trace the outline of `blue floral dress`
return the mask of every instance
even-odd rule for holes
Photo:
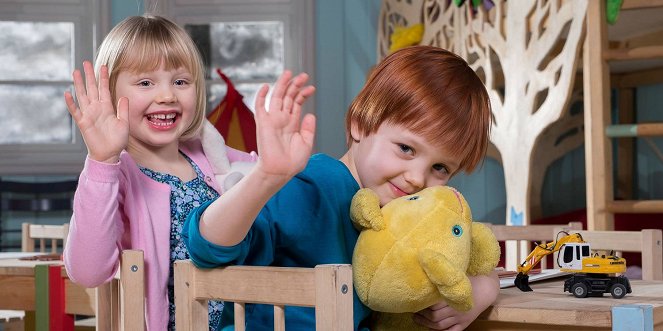
[[[177,177],[169,174],[161,173],[146,168],[140,167],[141,171],[155,181],[167,184],[171,186],[170,203],[171,218],[170,239],[170,264],[168,289],[169,307],[169,325],[168,330],[175,330],[174,282],[174,278],[173,263],[177,260],[189,259],[189,254],[183,241],[180,234],[184,223],[187,216],[191,210],[210,200],[218,198],[219,194],[205,182],[205,176],[197,165],[187,156],[182,153],[186,160],[191,164],[197,175],[193,180],[187,182],[183,182]],[[223,302],[217,301],[209,301],[209,322],[210,330],[216,330],[219,324],[223,307]]]

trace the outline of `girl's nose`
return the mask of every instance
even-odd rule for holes
[[[159,103],[173,103],[177,101],[177,99],[176,95],[172,92],[170,88],[163,88],[158,95],[156,101]]]

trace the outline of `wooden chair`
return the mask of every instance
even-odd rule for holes
[[[505,242],[505,252],[501,252],[505,260],[505,270],[516,270],[516,265],[520,263],[530,252],[532,248],[531,242],[546,243],[555,240],[557,235],[561,231],[577,231],[582,230],[582,222],[571,222],[567,224],[551,225],[540,225],[514,226],[485,224],[489,226],[495,235],[497,240],[501,242]],[[541,268],[545,269],[549,267],[546,259],[541,259]],[[509,246],[509,242],[514,243]],[[553,260],[556,256],[555,253]]]
[[[143,252],[139,250],[123,250],[121,257],[120,268],[113,280],[98,287],[85,289],[74,284],[67,277],[66,272],[62,271],[65,279],[67,310],[67,314],[96,316],[94,319],[88,320],[76,321],[75,330],[82,330],[90,329],[95,330],[128,331],[145,331],[144,266]]]
[[[591,250],[608,251],[615,251],[618,255],[622,252],[637,252],[641,253],[642,259],[642,276],[643,280],[663,280],[663,235],[661,229],[646,229],[639,231],[575,231],[582,235],[584,241],[590,243]]]
[[[353,330],[353,292],[352,271],[350,265],[320,265],[313,268],[290,268],[274,267],[234,266],[212,269],[198,269],[188,260],[175,262],[175,287],[176,327],[177,331],[208,330],[208,306],[207,301],[211,299],[235,302],[235,330],[241,331],[245,330],[245,303],[257,303],[274,305],[274,330],[285,330],[285,305],[315,307],[316,330]]]
[[[26,223],[22,223],[22,252],[35,252],[35,243],[39,241],[39,252],[46,253],[46,242],[50,242],[50,253],[56,254],[58,250],[58,241],[62,242],[61,248],[64,248],[67,238],[69,230],[69,224],[67,223],[60,225],[42,225]]]

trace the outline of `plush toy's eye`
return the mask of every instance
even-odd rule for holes
[[[406,199],[408,200],[418,200],[419,198],[419,196],[412,196],[408,198]]]
[[[460,237],[462,235],[463,231],[461,226],[457,225],[454,225],[452,229],[452,234],[457,237]]]

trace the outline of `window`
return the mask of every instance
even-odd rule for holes
[[[170,17],[185,28],[197,44],[205,61],[208,93],[208,112],[212,111],[226,95],[226,85],[216,71],[220,68],[243,96],[244,103],[253,110],[256,91],[265,83],[273,83],[286,68],[296,73],[307,72],[313,81],[313,62],[314,52],[313,29],[313,0],[185,0],[151,1],[146,0],[146,8]],[[305,111],[312,112],[314,101],[310,99],[305,106]]]
[[[64,91],[72,88],[71,72],[85,59],[92,60],[97,38],[109,27],[106,18],[100,15],[108,0],[55,0],[51,1],[29,0],[16,1],[0,0],[0,47],[3,51],[0,55],[0,111],[0,175],[43,175],[76,174],[81,170],[86,152],[85,147],[77,128],[66,108],[63,97]]]

